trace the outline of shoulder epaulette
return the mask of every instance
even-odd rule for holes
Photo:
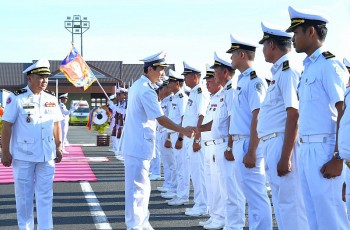
[[[56,95],[53,91],[47,90],[45,90],[43,91],[51,95],[56,96]]]
[[[231,82],[228,86],[227,84],[226,90],[228,90],[232,88],[232,84]]]
[[[284,71],[290,68],[289,63],[289,61],[287,60],[283,62],[282,67],[282,71]]]
[[[181,93],[179,94],[179,98],[183,98],[184,95]]]
[[[336,56],[328,51],[326,51],[321,54],[326,58],[324,59],[327,59],[332,58]]]
[[[257,76],[256,72],[254,71],[253,70],[250,74],[250,80],[252,80],[256,78]]]
[[[198,94],[201,94],[202,92],[202,90],[200,86],[197,90]]]
[[[14,95],[16,95],[16,96],[24,93],[27,92],[27,89],[23,88],[15,91],[13,91]]]

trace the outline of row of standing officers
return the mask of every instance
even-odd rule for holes
[[[242,229],[245,225],[245,201],[248,203],[249,229],[272,229],[272,213],[266,187],[266,180],[270,184],[275,215],[279,229],[350,229],[350,225],[346,213],[346,206],[342,199],[342,191],[344,180],[343,159],[350,159],[348,138],[349,118],[344,116],[340,123],[343,112],[348,113],[346,105],[348,92],[344,89],[348,83],[349,75],[345,65],[331,53],[321,49],[327,33],[327,18],[319,13],[299,10],[289,7],[291,26],[285,31],[267,23],[262,23],[263,37],[259,43],[263,45],[263,52],[266,62],[274,64],[271,68],[272,78],[269,83],[255,72],[254,67],[256,45],[246,39],[231,35],[231,48],[226,52],[231,54],[231,63],[214,53],[214,64],[208,69],[205,77],[208,91],[200,85],[201,73],[197,68],[184,62],[184,70],[181,77],[170,69],[168,79],[159,87],[157,95],[154,89],[155,83],[162,79],[166,65],[163,52],[143,59],[145,74],[130,87],[124,130],[123,152],[125,159],[126,229],[153,229],[149,222],[148,204],[150,192],[149,169],[151,160],[156,154],[156,146],[161,153],[164,167],[164,185],[158,188],[164,198],[170,198],[168,205],[188,204],[190,177],[194,188],[194,207],[184,210],[187,216],[200,216],[209,213],[210,219],[198,223],[206,229]],[[288,56],[292,43],[297,53],[306,53],[302,75],[295,70]],[[184,81],[191,89],[188,97],[183,88]],[[239,70],[238,78],[234,77],[235,70]],[[158,95],[163,100],[158,104]],[[286,32],[294,32],[294,37]]]

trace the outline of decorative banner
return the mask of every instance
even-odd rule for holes
[[[76,47],[72,47],[71,51],[61,63],[60,70],[72,84],[76,87],[83,87],[85,91],[93,82],[97,80],[95,76],[87,64],[79,53],[75,48]]]

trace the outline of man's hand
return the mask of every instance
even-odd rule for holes
[[[232,150],[228,151],[229,150],[225,150],[224,155],[225,159],[228,161],[234,161],[235,159],[234,154],[233,156]]]
[[[183,141],[177,140],[175,144],[175,149],[179,149],[177,150],[182,149],[183,145]]]
[[[167,148],[171,148],[172,147],[172,143],[171,143],[170,139],[167,139],[164,144],[164,147]]]
[[[6,167],[10,167],[12,163],[12,155],[8,152],[9,153],[5,153],[3,152],[1,160],[1,163]]]
[[[280,159],[277,165],[277,170],[278,176],[282,177],[283,176],[284,176],[290,172],[292,171],[292,167],[291,162],[289,159],[285,160],[284,159]]]
[[[201,146],[200,142],[198,143],[193,142],[193,150],[194,152],[198,152],[201,148]]]
[[[337,158],[332,157],[332,159],[326,163],[321,167],[320,171],[324,178],[330,179],[341,175],[343,168],[343,160],[335,159]]]
[[[54,159],[56,163],[60,163],[62,159],[62,150],[60,149],[56,149],[56,158]]]
[[[193,138],[192,137],[194,134],[194,130],[193,128],[195,127],[188,126],[182,129],[185,129],[180,133],[182,133],[189,138]]]
[[[248,150],[248,153],[244,156],[243,161],[244,164],[246,168],[254,168],[256,164],[256,154],[254,153],[250,153]]]

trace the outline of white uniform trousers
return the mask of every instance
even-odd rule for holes
[[[189,157],[186,152],[185,148],[185,144],[183,143],[182,149],[176,149],[175,146],[176,141],[178,138],[178,133],[171,133],[171,135],[172,149],[175,161],[176,174],[177,182],[176,197],[179,198],[187,200],[189,199],[190,183],[189,158]]]
[[[118,148],[118,144],[120,139],[119,139],[115,136],[111,136],[112,142],[112,148],[115,153],[116,153]]]
[[[310,229],[325,230],[333,229],[342,230],[349,230],[350,228],[346,213],[346,207],[345,202],[342,201],[342,186],[345,179],[344,171],[339,177],[331,179],[327,179],[323,177],[320,171],[321,167],[333,157],[333,155],[335,144],[335,135],[327,137],[325,143],[301,143],[298,158],[298,162],[303,195]]]
[[[172,148],[166,148],[164,145],[166,141],[168,136],[168,132],[162,132],[160,137],[159,140],[160,141],[159,146],[161,154],[161,157],[163,165],[164,178],[164,182],[162,187],[168,188],[170,192],[176,193],[177,182],[176,178],[175,167],[175,161],[173,153]]]
[[[204,159],[204,168],[205,180],[207,199],[207,204],[209,211],[210,217],[219,222],[225,222],[225,202],[221,192],[222,186],[222,182],[223,178],[219,171],[220,170],[218,166],[217,159],[214,160],[215,156],[216,149],[216,145],[212,145],[206,146],[203,144]]]
[[[151,189],[151,186],[148,174],[149,174],[150,160],[146,160],[139,158],[127,155],[124,156],[125,174],[125,222],[128,230],[153,230],[149,222],[149,212],[148,208]]]
[[[281,134],[276,137],[265,141],[260,140],[258,149],[264,154],[266,174],[271,188],[274,211],[278,225],[278,229],[283,230],[307,230],[309,229],[304,202],[301,190],[301,186],[297,164],[297,154],[299,147],[298,143],[295,144],[293,151],[291,160],[292,168],[291,172],[284,176],[280,177],[277,172],[277,165],[280,159],[285,136]]]
[[[193,144],[194,138],[190,138],[186,137],[184,139],[185,148],[188,156],[189,156],[190,162],[189,166],[190,168],[190,179],[191,177],[194,193],[194,208],[204,211],[207,211],[206,201],[204,171],[204,156],[201,150],[200,149],[197,153],[193,151]]]
[[[55,168],[55,164],[53,160],[46,162],[31,162],[13,159],[13,168],[15,191],[18,226],[20,230],[33,230],[34,228],[33,200],[35,195],[36,208],[37,212],[38,230],[53,229],[52,209],[53,197],[53,181]]]
[[[156,134],[156,141],[155,152],[155,156],[151,161],[150,170],[150,174],[157,175],[161,175],[161,145],[161,133],[157,131]]]
[[[223,143],[216,146],[215,153],[215,160],[217,167],[217,172],[219,180],[219,183],[221,198],[225,204],[221,207],[224,207],[225,219],[225,230],[241,230],[245,225],[245,197],[242,190],[242,186],[241,182],[239,169],[237,159],[234,161],[229,161],[225,159],[224,153],[227,147],[227,143]]]
[[[233,142],[233,152],[239,167],[239,169],[242,185],[242,189],[248,203],[248,210],[249,230],[267,230],[272,229],[272,212],[270,202],[267,193],[265,171],[264,158],[260,157],[256,159],[256,166],[253,168],[246,168],[243,162],[243,158],[248,151],[249,142],[249,138],[244,138]],[[258,154],[259,149],[257,149]]]
[[[61,121],[62,138],[62,146],[64,150],[65,144],[67,143],[67,139],[66,141],[68,131],[69,125],[68,121],[64,119],[64,120]]]
[[[346,177],[345,184],[346,182],[346,201],[347,211],[348,219],[350,222],[350,168],[348,166],[344,165]]]

